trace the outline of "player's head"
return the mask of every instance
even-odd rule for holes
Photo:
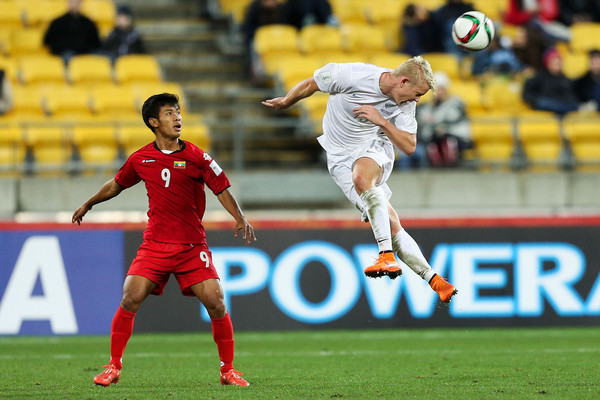
[[[415,56],[404,62],[391,73],[397,82],[397,86],[391,95],[397,103],[414,100],[418,101],[420,97],[430,90],[435,91],[436,85],[432,70],[430,65],[422,56]]]
[[[79,14],[81,11],[82,4],[82,0],[70,0],[67,2],[67,6],[70,13],[75,14]]]
[[[166,106],[169,106],[175,108],[179,111],[180,108],[179,103],[179,99],[177,95],[169,93],[164,93],[160,94],[157,94],[150,97],[145,101],[142,107],[142,117],[146,126],[154,132],[156,127],[151,124],[150,119],[154,119],[159,120],[160,116],[161,109]]]

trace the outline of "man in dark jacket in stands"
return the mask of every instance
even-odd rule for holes
[[[554,48],[550,48],[544,54],[543,61],[545,67],[525,82],[522,96],[525,102],[529,104],[533,109],[553,112],[560,116],[579,109],[580,104],[575,93],[573,85],[573,81],[566,77],[563,72],[563,67],[562,58],[559,52]]]
[[[68,0],[68,12],[52,21],[45,33],[43,42],[50,50],[52,54],[62,56],[66,63],[73,55],[93,53],[99,50],[100,44],[98,29],[94,21],[81,14],[81,0]]]
[[[134,26],[133,21],[133,14],[131,8],[127,6],[118,6],[115,21],[115,26],[102,45],[102,51],[114,61],[121,56],[131,54],[145,54],[145,48],[141,34]]]
[[[587,104],[591,108],[598,110],[600,105],[600,50],[596,49],[589,52],[589,69],[584,75],[575,80],[575,90],[579,100]]]

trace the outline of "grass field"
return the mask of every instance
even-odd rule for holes
[[[0,337],[0,398],[5,399],[243,399],[592,399],[600,399],[600,327],[584,328],[496,329],[447,329],[252,333],[240,332],[236,334],[236,369],[243,371],[252,385],[247,388],[220,386],[218,379],[218,358],[212,336],[207,332],[188,334],[134,334],[127,349],[120,383],[107,388],[93,386],[92,379],[108,361],[109,338],[105,336],[71,337]]]

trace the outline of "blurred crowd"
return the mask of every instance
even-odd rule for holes
[[[519,82],[522,100],[532,109],[552,112],[559,118],[573,111],[597,111],[600,103],[600,38],[597,47],[588,52],[586,59],[587,65],[578,76],[566,72],[563,60],[565,53],[570,51],[571,29],[573,25],[587,22],[600,23],[600,0],[506,0],[499,18],[495,17],[496,35],[488,49],[473,53],[461,49],[453,43],[451,33],[452,26],[457,17],[465,12],[477,9],[477,5],[465,0],[447,0],[436,8],[427,8],[427,2],[412,2],[405,5],[397,25],[398,45],[396,52],[412,56],[440,52],[454,55],[468,69],[469,79],[481,82],[497,79]],[[447,92],[452,80],[445,74],[437,74],[439,91],[434,99],[419,106],[419,113],[421,149],[409,160],[402,160],[402,166],[454,166],[459,164],[462,153],[473,146],[469,134],[469,111],[462,99]],[[251,48],[255,32],[261,26],[272,24],[285,24],[294,26],[299,30],[310,24],[326,24],[337,26],[340,22],[329,0],[254,0],[248,4],[241,27],[246,45]]]

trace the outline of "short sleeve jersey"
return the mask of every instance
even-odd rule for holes
[[[379,83],[381,75],[392,70],[367,63],[330,63],[315,71],[313,76],[320,91],[330,94],[323,120],[323,135],[318,138],[321,145],[327,152],[334,154],[342,153],[355,148],[378,135],[387,138],[380,128],[364,118],[357,118],[352,110],[362,105],[370,105],[376,108],[385,119],[389,121],[399,129],[413,134],[417,133],[416,108],[416,102],[408,101],[399,105],[391,98],[385,95],[381,91]]]
[[[181,141],[182,149],[166,155],[152,142],[133,153],[117,173],[114,181],[126,189],[144,180],[148,197],[148,225],[143,238],[168,243],[202,244],[207,242],[202,221],[206,206],[205,185],[216,195],[230,187],[230,182],[223,171],[212,157],[196,146],[188,142]]]

